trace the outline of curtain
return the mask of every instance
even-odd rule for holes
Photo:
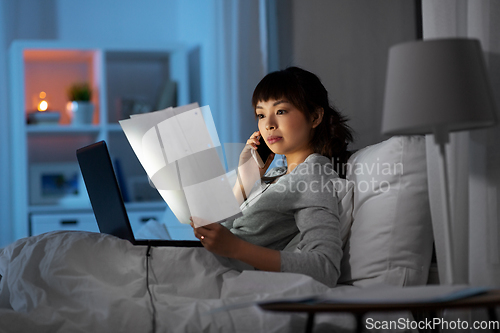
[[[214,86],[210,89],[213,94],[211,107],[216,119],[216,125],[222,142],[239,143],[245,143],[250,135],[257,130],[257,124],[251,104],[251,99],[254,88],[267,72],[267,43],[264,39],[267,34],[265,18],[265,1],[248,1],[214,0],[215,10],[215,51],[214,62],[215,68],[213,82]]]
[[[448,169],[450,181],[452,230],[454,250],[454,260],[456,275],[455,282],[486,286],[500,286],[500,222],[498,209],[500,201],[500,151],[497,146],[500,141],[500,125],[494,127],[467,132],[452,133],[447,147]],[[479,38],[484,52],[496,105],[497,119],[500,119],[500,2],[492,0],[422,0],[423,39],[455,37]],[[445,252],[441,208],[443,204],[439,198],[440,184],[438,169],[438,149],[435,145],[433,136],[429,135],[426,139],[430,198],[440,281],[447,281],[445,269]]]

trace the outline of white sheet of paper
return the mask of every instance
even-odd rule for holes
[[[226,175],[222,157],[220,143],[210,109],[207,105],[199,109],[197,103],[176,108],[170,108],[146,114],[133,115],[130,119],[119,121],[133,149],[151,180],[164,200],[181,223],[190,223],[189,218],[197,216],[207,223],[219,222],[241,215],[241,210],[232,192],[232,188]]]
[[[189,224],[189,208],[183,191],[181,190],[178,175],[177,168],[175,164],[168,165],[164,159],[164,153],[157,150],[160,145],[160,141],[156,132],[155,126],[160,122],[192,109],[199,108],[197,102],[179,107],[165,109],[143,114],[132,115],[130,119],[121,120],[119,122],[130,144],[144,169],[164,200],[180,222]],[[155,138],[158,144],[154,143],[149,144],[150,141],[154,142]]]
[[[222,222],[229,218],[234,218],[242,214],[237,201],[232,193],[228,178],[224,175],[193,185],[184,187],[186,197],[193,219],[194,224],[198,227],[215,222]]]
[[[186,200],[185,194],[183,190],[158,190],[160,194],[171,210],[180,223],[186,224],[190,224],[190,218],[191,216],[188,204]]]
[[[202,113],[205,123],[213,144],[216,147],[221,146],[212,115],[209,105],[206,106],[202,106],[200,109]]]
[[[144,134],[142,138],[142,143],[141,148],[142,154],[141,163],[147,174],[151,178],[161,169],[165,167],[167,163],[166,163],[161,145],[158,139],[158,134],[155,126]]]
[[[166,154],[167,162],[171,163],[185,157],[207,149],[215,148],[204,120],[203,114],[199,108],[197,108],[183,113],[163,121],[157,125],[160,133],[163,146]]]
[[[143,136],[155,126],[159,122],[174,116],[175,114],[172,107],[166,109],[144,114],[136,115],[130,119],[120,120],[119,123],[136,155],[143,166],[148,164],[148,161],[143,159]]]

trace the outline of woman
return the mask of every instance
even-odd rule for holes
[[[247,166],[256,164],[251,158],[250,151],[257,149],[261,135],[272,152],[263,168],[259,168],[259,176],[263,176],[276,154],[285,155],[286,167],[272,169],[263,179],[269,182],[263,187],[258,186],[248,198],[236,190],[237,199],[244,203],[242,217],[222,224],[215,223],[194,229],[195,236],[200,239],[205,248],[216,254],[242,261],[260,270],[304,273],[329,286],[335,286],[339,275],[340,262],[342,255],[337,202],[334,198],[333,181],[348,158],[347,145],[352,139],[352,135],[344,117],[330,105],[327,92],[317,76],[295,66],[284,70],[268,74],[257,86],[253,95],[252,102],[258,122],[258,131],[253,133],[240,157],[239,177],[241,181],[235,188],[247,189],[254,183]],[[300,232],[300,241],[294,252],[281,251]],[[340,169],[334,171],[332,161]]]

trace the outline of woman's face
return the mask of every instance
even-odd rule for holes
[[[286,156],[289,163],[296,160],[304,159],[313,152],[310,143],[312,136],[312,129],[317,125],[307,119],[305,115],[292,104],[285,99],[276,100],[272,99],[265,102],[261,100],[257,105],[255,110],[258,120],[258,128],[265,141],[271,150],[277,154],[282,154]]]

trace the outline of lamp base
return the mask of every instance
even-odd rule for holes
[[[446,284],[452,285],[455,283],[454,256],[454,251],[452,231],[451,220],[451,212],[449,184],[446,151],[446,146],[449,141],[449,132],[445,129],[441,127],[434,129],[434,136],[435,142],[439,147],[439,165],[441,201],[444,206],[442,210],[444,231],[446,267]]]

